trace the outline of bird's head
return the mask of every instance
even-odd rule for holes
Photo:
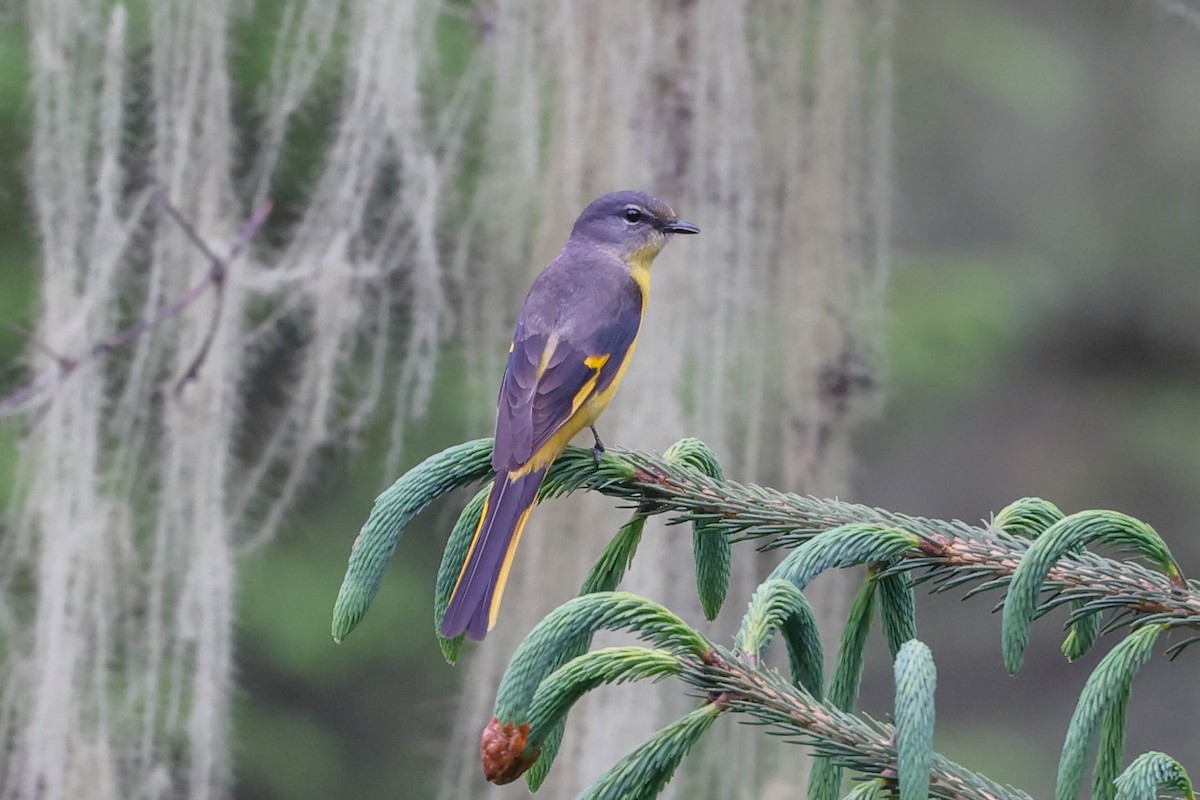
[[[620,191],[604,195],[592,201],[579,216],[572,231],[571,238],[598,244],[612,251],[629,264],[647,265],[658,254],[673,234],[696,234],[700,228],[680,218],[666,203],[646,193],[634,191]]]

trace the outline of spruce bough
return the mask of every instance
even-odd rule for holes
[[[864,780],[849,795],[1020,800],[1028,796],[944,759],[932,750],[936,672],[931,653],[917,638],[913,586],[930,581],[935,592],[968,586],[967,594],[1004,589],[1002,653],[1010,672],[1020,669],[1032,622],[1059,605],[1071,604],[1064,654],[1072,661],[1085,653],[1100,636],[1125,629],[1129,635],[1097,666],[1084,688],[1064,742],[1055,800],[1077,798],[1094,742],[1093,795],[1100,800],[1152,796],[1161,786],[1193,799],[1192,784],[1183,765],[1164,753],[1147,753],[1123,763],[1125,715],[1134,678],[1161,635],[1179,627],[1191,632],[1166,651],[1173,659],[1200,638],[1200,584],[1187,579],[1163,539],[1148,524],[1114,511],[1084,511],[1068,515],[1039,497],[1018,499],[981,527],[727,482],[711,449],[696,439],[683,439],[661,456],[612,448],[597,462],[591,450],[568,448],[549,471],[538,501],[582,489],[602,492],[636,508],[585,580],[579,597],[566,602],[535,626],[512,657],[481,741],[485,776],[502,784],[524,775],[532,790],[538,789],[554,762],[571,704],[596,686],[643,679],[680,681],[684,690],[701,698],[697,707],[628,753],[581,795],[588,798],[653,798],[665,787],[682,760],[720,714],[731,713],[808,745],[818,760],[807,791],[812,800],[838,798],[845,770]],[[791,551],[750,599],[733,650],[716,646],[675,613],[647,599],[616,590],[641,538],[644,520],[655,515],[692,526],[698,590],[706,617],[715,617],[725,599],[733,542],[762,539],[765,547]],[[334,610],[333,635],[339,642],[358,625],[379,588],[386,564],[410,520],[443,493],[490,478],[491,440],[480,439],[447,449],[414,468],[380,496],[355,543]],[[867,564],[867,578],[851,609],[829,685],[824,682],[822,646],[803,590],[821,571]],[[853,713],[865,646],[876,609],[895,664],[894,727]],[[439,575],[435,616],[440,617],[481,507],[478,495],[464,510],[447,546]],[[632,630],[649,645],[590,650],[592,635],[600,629]],[[785,642],[792,670],[787,678],[762,665],[760,656],[776,634]],[[1093,541],[1113,545],[1144,559],[1149,565],[1102,557],[1085,550]],[[457,658],[462,641],[441,640],[448,662]]]

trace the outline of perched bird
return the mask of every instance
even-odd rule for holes
[[[518,317],[499,393],[492,464],[497,474],[440,628],[441,636],[452,637],[465,632],[473,639],[481,640],[494,625],[517,545],[548,467],[582,428],[591,426],[597,460],[604,449],[593,423],[611,400],[630,362],[649,296],[651,263],[673,234],[697,234],[700,228],[679,218],[665,202],[642,192],[624,191],[607,194],[591,202],[580,215],[562,252],[535,278]]]

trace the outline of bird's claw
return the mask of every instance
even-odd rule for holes
[[[606,449],[598,434],[593,426],[589,426],[594,437],[595,442],[592,451],[597,466],[600,465],[602,457]]]

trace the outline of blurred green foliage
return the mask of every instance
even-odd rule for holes
[[[893,397],[918,399],[924,395],[968,396],[1002,375],[1027,342],[1025,338],[1054,299],[1045,264],[1006,252],[965,252],[950,254],[916,254],[898,262],[887,301],[891,312],[886,332],[887,349],[892,370],[887,393]]]
[[[1022,20],[998,4],[971,3],[953,7],[937,4],[936,10],[927,2],[910,19],[925,24],[923,42],[932,61],[988,101],[1009,110],[1029,125],[1049,127],[1063,124],[1068,120],[1072,106],[1084,87],[1079,62],[1047,32]],[[952,100],[953,96],[944,95],[941,99]]]
[[[30,326],[35,290],[35,268],[36,246],[24,192],[24,165],[29,133],[30,109],[27,102],[29,71],[27,40],[22,25],[0,24],[0,131],[5,132],[0,138],[0,320],[26,329]],[[21,336],[9,327],[0,327],[0,390],[16,384],[24,373],[16,364],[23,344]],[[0,505],[11,499],[14,484],[17,436],[13,426],[1,426],[0,431]],[[0,8],[0,23],[11,13]],[[0,536],[5,529],[0,521]]]

